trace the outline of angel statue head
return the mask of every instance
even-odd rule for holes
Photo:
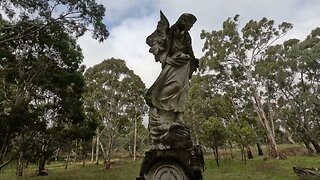
[[[183,14],[179,17],[179,18],[176,23],[178,27],[181,31],[186,30],[184,31],[189,31],[193,26],[193,25],[197,20],[197,18],[193,15],[189,13],[185,13]]]
[[[166,58],[170,48],[170,43],[172,39],[172,33],[169,22],[165,15],[164,15],[162,11],[160,11],[160,21],[159,21],[156,29],[152,34],[147,37],[146,42],[150,47],[149,52],[153,53],[156,61],[160,61],[161,63],[165,63]],[[188,32],[193,26],[197,19],[195,16],[189,13],[184,13],[178,18],[177,22],[173,25],[173,29],[177,29],[178,30],[182,33]]]

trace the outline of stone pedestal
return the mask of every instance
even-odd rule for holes
[[[204,170],[204,162],[202,150],[200,146],[195,146],[190,149],[186,149],[178,150],[180,149],[157,150],[151,150],[145,153],[145,157],[142,163],[140,171],[140,175],[135,179],[140,180],[165,180],[169,179],[180,180],[202,180],[203,178],[202,174]]]

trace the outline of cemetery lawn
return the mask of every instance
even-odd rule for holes
[[[272,179],[287,180],[298,179],[297,175],[293,172],[292,167],[296,166],[303,167],[313,167],[320,168],[320,156],[299,155],[295,156],[288,156],[287,159],[281,160],[263,157],[255,155],[254,158],[246,161],[236,158],[232,160],[223,157],[227,157],[221,154],[220,167],[217,167],[216,163],[212,158],[212,154],[205,154],[205,159],[206,169],[204,173],[204,180],[237,179],[241,180],[256,179],[263,180]],[[78,163],[69,165],[68,169],[65,169],[63,162],[46,165],[49,175],[47,176],[38,177],[34,176],[36,170],[36,166],[31,166],[26,169],[24,177],[18,178],[15,177],[15,164],[5,167],[0,174],[0,179],[8,180],[19,179],[30,179],[35,180],[39,179],[49,180],[72,179],[83,180],[87,179],[98,180],[102,179],[109,180],[134,180],[139,173],[142,157],[135,162],[132,161],[132,158],[126,158],[118,159],[117,163],[112,164],[111,169],[105,170],[101,162],[101,165],[87,164],[83,167]]]
[[[296,156],[294,157],[289,157],[285,160],[268,159],[266,160],[262,158],[255,158],[247,161],[246,165],[242,160],[220,160],[220,167],[218,168],[215,161],[211,159],[206,159],[206,169],[204,173],[204,180],[229,179],[238,179],[240,180],[257,179],[261,180],[266,179],[289,179],[287,180],[298,179],[292,168],[293,166],[310,167],[320,167],[320,156]],[[58,164],[47,165],[49,175],[47,176],[37,177],[33,176],[34,172],[34,168],[27,169],[27,173],[26,177],[18,178],[14,176],[15,169],[13,168],[3,170],[0,174],[0,179],[46,179],[50,180],[65,179],[76,179],[78,180],[85,179],[127,180],[134,180],[139,173],[140,166],[142,159],[135,162],[121,161],[113,165],[110,170],[105,170],[102,165],[87,164],[84,168],[79,164],[72,164],[68,169],[64,169],[64,164]]]

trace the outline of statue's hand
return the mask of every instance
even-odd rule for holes
[[[192,57],[188,54],[182,53],[177,53],[173,55],[173,58],[177,58],[185,60],[188,60]]]

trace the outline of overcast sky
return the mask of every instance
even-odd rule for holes
[[[193,42],[193,47],[196,57],[200,58],[203,54],[202,52],[203,42],[200,38],[200,34],[201,30],[211,31],[214,30],[221,30],[223,21],[230,17],[240,14],[240,22],[243,25],[252,19],[259,20],[263,17],[275,20],[276,24],[280,24],[282,21],[293,23],[293,28],[281,41],[292,38],[297,38],[303,40],[312,30],[320,25],[320,0],[123,0],[122,0],[96,0],[106,6],[106,15],[104,20],[110,33],[109,37],[104,43],[99,43],[91,38],[90,34],[86,34],[78,40],[83,52],[85,58],[83,64],[90,67],[112,57],[125,60],[129,68],[139,75],[146,85],[146,87],[150,87],[160,73],[161,67],[160,63],[155,62],[152,54],[148,53],[148,47],[145,41],[146,37],[154,31],[157,25],[159,18],[159,11],[162,10],[172,25],[178,18],[181,14],[186,12],[194,14],[198,20],[190,32]]]

